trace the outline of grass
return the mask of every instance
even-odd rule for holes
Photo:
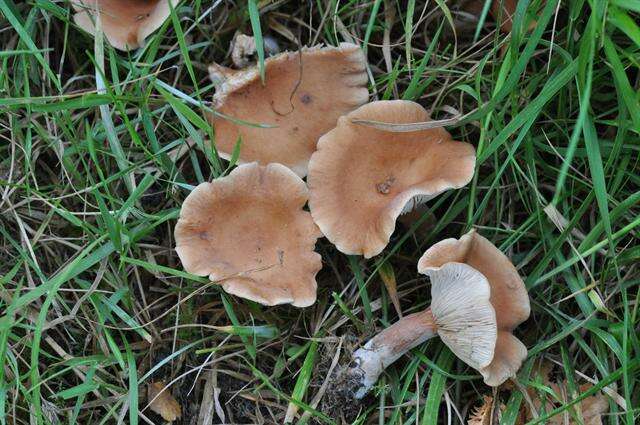
[[[182,407],[182,423],[195,423],[201,409],[222,412],[229,423],[282,423],[289,408],[300,423],[333,423],[342,406],[331,406],[323,384],[332,365],[346,362],[349,352],[398,317],[382,279],[393,275],[404,314],[429,305],[427,283],[414,272],[417,259],[430,244],[475,227],[514,260],[530,291],[533,316],[515,331],[530,350],[514,386],[495,392],[506,407],[502,423],[516,424],[528,391],[549,391],[533,372],[543,360],[554,363],[557,380],[566,380],[570,396],[555,409],[542,411],[530,423],[544,423],[551,416],[574,411],[576,403],[606,387],[612,394],[604,424],[635,424],[640,416],[640,245],[638,241],[640,221],[640,1],[631,0],[520,1],[510,36],[499,33],[486,6],[478,15],[461,13],[458,1],[367,1],[249,2],[196,1],[180,3],[143,49],[124,54],[84,34],[73,23],[70,2],[0,0],[0,360],[0,424],[53,423],[161,423],[161,418],[149,410],[144,393],[149,382],[164,380]],[[436,120],[460,113],[462,120],[449,129],[456,139],[473,143],[478,153],[477,172],[470,186],[437,197],[419,222],[398,228],[384,254],[369,261],[340,254],[324,239],[317,245],[326,266],[318,277],[318,302],[308,309],[268,308],[224,294],[213,284],[184,272],[173,249],[173,230],[181,203],[194,185],[224,175],[229,168],[205,142],[214,136],[205,118],[213,91],[206,69],[209,62],[228,63],[228,46],[236,30],[276,40],[283,50],[316,41],[332,44],[351,38],[363,43],[370,65],[372,99],[412,99],[428,107]],[[459,423],[490,391],[476,374],[435,339],[414,350],[390,368],[363,404],[349,406],[357,423],[420,424]],[[597,383],[585,393],[577,391],[587,376]],[[260,63],[265,54],[259,42]]]

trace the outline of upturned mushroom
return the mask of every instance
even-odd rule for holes
[[[432,303],[426,310],[406,316],[377,335],[362,347],[354,352],[352,365],[347,373],[354,378],[358,388],[354,392],[355,398],[362,398],[371,388],[385,369],[409,350],[437,335],[464,362],[477,369],[488,366],[493,358],[497,334],[495,311],[489,300],[490,296],[490,287],[485,277],[470,266],[460,263],[448,263],[439,269],[430,271]]]
[[[117,49],[126,51],[143,46],[146,38],[163,24],[170,14],[170,1],[173,7],[177,4],[178,0],[79,0],[72,3],[75,10],[74,21],[80,28],[95,36],[97,19],[101,19],[101,28],[110,44]]]
[[[353,354],[353,361],[347,372],[358,385],[353,395],[360,399],[369,391],[385,368],[394,362],[409,350],[431,338],[438,335],[457,357],[482,374],[487,385],[497,386],[516,374],[527,354],[526,347],[510,333],[520,323],[528,317],[530,308],[528,296],[524,284],[511,263],[496,247],[483,237],[472,231],[459,240],[449,239],[439,242],[427,250],[419,262],[418,269],[420,273],[428,275],[431,281],[432,304],[427,310],[406,316],[377,335]]]
[[[236,71],[213,63],[209,69],[211,78],[217,88],[213,101],[217,114],[209,115],[215,132],[215,145],[221,157],[229,159],[240,140],[240,162],[256,161],[262,164],[277,162],[286,165],[302,178],[306,175],[309,159],[314,151],[319,137],[334,127],[339,117],[350,112],[368,100],[366,61],[363,53],[356,45],[343,43],[336,47],[306,47],[296,52],[286,52],[265,59],[265,82],[261,81],[258,65]]]
[[[516,373],[527,355],[527,348],[511,333],[517,326],[529,318],[530,312],[529,296],[523,281],[511,261],[493,244],[473,229],[459,239],[446,239],[435,244],[426,251],[418,262],[418,271],[423,274],[429,274],[451,262],[457,262],[469,265],[486,277],[491,287],[491,304],[495,307],[498,333],[495,354],[490,364],[479,369],[487,385],[497,386]]]
[[[308,178],[311,214],[325,236],[343,253],[371,257],[380,253],[388,243],[399,215],[447,190],[462,187],[472,179],[475,165],[475,150],[471,144],[451,140],[451,135],[442,128],[397,132],[363,123],[409,124],[429,121],[428,113],[422,106],[412,101],[394,100],[369,103],[340,118],[336,127],[320,138],[316,152],[311,157]]]
[[[307,189],[303,181],[286,167],[280,164],[261,166],[256,163],[240,165],[227,176],[197,186],[184,201],[175,230],[176,250],[185,270],[190,273],[201,276],[208,276],[211,281],[219,282],[226,292],[267,305],[290,303],[294,306],[303,307],[313,304],[316,299],[316,274],[322,267],[320,255],[314,251],[316,241],[321,235],[308,212],[303,209],[308,197]]]

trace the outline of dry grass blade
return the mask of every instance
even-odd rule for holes
[[[393,266],[389,262],[385,261],[379,266],[378,272],[386,288],[390,298],[399,317],[402,318],[403,316],[398,295],[397,288],[397,283]]]
[[[377,121],[358,119],[352,119],[351,122],[355,124],[374,128],[382,131],[402,133],[419,131],[444,127],[456,124],[462,120],[464,116],[457,116],[455,117],[440,120],[412,123],[388,123]]]

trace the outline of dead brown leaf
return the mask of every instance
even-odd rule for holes
[[[501,403],[497,409],[495,405],[494,398],[490,396],[483,396],[483,403],[481,406],[474,408],[467,423],[469,425],[486,425],[499,424],[500,422],[502,412],[507,408]]]
[[[397,290],[397,284],[393,267],[389,264],[391,263],[385,261],[379,268],[378,272],[381,278],[387,289],[390,298],[399,316],[399,317],[403,317],[399,301]]]
[[[546,423],[554,425],[562,425],[566,424],[573,425],[577,425],[582,423],[574,419],[572,412],[582,418],[583,425],[602,425],[602,415],[608,411],[609,405],[606,397],[602,393],[598,393],[593,396],[587,398],[578,403],[563,413],[552,417]],[[536,410],[540,411],[544,402],[546,411],[560,407],[560,402],[556,399],[552,400],[548,397],[541,398],[534,394],[532,398]],[[564,404],[572,400],[567,393],[566,380],[560,384],[551,384],[550,386],[555,393],[559,395]],[[584,384],[577,389],[581,393],[588,391],[593,386],[590,384]],[[533,419],[531,412],[527,412],[527,420]]]
[[[548,361],[542,361],[533,371],[532,378],[537,375],[542,380],[542,384],[548,387],[555,395],[536,391],[532,388],[527,389],[525,397],[529,402],[523,403],[515,423],[521,425],[538,418],[543,412],[548,412],[570,402],[575,397],[589,390],[593,385],[589,383],[578,386],[578,394],[569,394],[566,380],[559,383],[552,381],[552,374],[553,364]],[[602,425],[602,415],[608,411],[609,407],[608,398],[600,392],[583,400],[562,413],[550,418],[544,423],[554,425],[577,425],[581,423],[585,425]],[[468,425],[491,425],[499,423],[501,413],[506,409],[502,403],[497,409],[493,397],[484,396],[482,405],[473,409],[468,420]],[[501,387],[503,391],[513,391],[517,389],[510,381]],[[575,419],[580,418],[582,423]]]
[[[157,382],[154,382],[148,385],[147,394],[150,409],[156,413],[162,416],[163,419],[169,422],[172,422],[181,417],[181,406],[171,394],[169,388],[165,389],[166,385],[162,380]]]

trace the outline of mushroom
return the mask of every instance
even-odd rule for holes
[[[261,166],[255,163],[238,166],[227,176],[197,186],[184,201],[175,230],[176,250],[185,270],[199,276],[208,276],[210,280],[219,282],[226,292],[267,305],[290,303],[298,307],[310,306],[316,299],[316,286],[315,275],[322,267],[320,255],[314,251],[316,241],[321,235],[308,212],[303,209],[308,197],[308,191],[303,181],[286,167],[280,164]]]
[[[334,127],[339,117],[353,110],[368,100],[366,65],[364,54],[356,45],[343,43],[338,47],[318,47],[304,48],[297,52],[285,52],[266,59],[264,63],[265,81],[261,81],[259,67],[255,66],[237,71],[213,63],[209,69],[211,78],[217,86],[213,101],[216,113],[209,117],[215,131],[215,144],[220,155],[226,159],[230,158],[236,145],[240,141],[240,162],[256,161],[262,164],[277,162],[286,165],[303,178],[307,173],[308,161],[315,149],[319,137]]]
[[[475,165],[475,150],[469,143],[453,141],[450,134],[442,128],[402,132],[393,132],[364,123],[408,124],[429,121],[428,113],[422,106],[411,101],[395,100],[369,103],[340,118],[336,127],[320,138],[317,151],[313,154],[309,166],[310,211],[325,236],[343,253],[361,255],[369,258],[380,253],[388,243],[399,215],[449,189],[463,187],[472,179]]]
[[[459,263],[448,263],[439,268],[428,271],[432,285],[431,291],[432,303],[426,310],[406,316],[371,339],[365,345],[354,352],[352,362],[347,374],[353,378],[347,381],[356,383],[356,388],[353,392],[355,398],[360,399],[369,391],[385,368],[394,362],[409,350],[437,335],[463,361],[478,370],[489,365],[494,355],[497,333],[496,314],[490,302],[490,285],[486,278],[479,272],[467,264]]]
[[[517,5],[517,0],[493,0],[491,6],[491,12],[495,20],[501,19],[500,24],[500,29],[503,33],[507,33],[511,32],[513,24],[512,18],[515,13]]]
[[[114,48],[125,51],[137,48],[143,45],[146,38],[163,24],[170,14],[169,0],[79,0],[72,3],[75,10],[74,21],[81,28],[94,36],[96,31],[95,23],[98,13],[101,20],[101,27],[108,41]],[[171,5],[175,6],[179,1],[171,0]]]
[[[418,272],[430,276],[432,300],[430,308],[403,318],[377,335],[354,353],[352,367],[348,370],[349,376],[354,376],[359,385],[354,393],[356,398],[362,398],[374,384],[383,370],[409,350],[437,334],[457,357],[481,373],[487,385],[497,386],[516,374],[527,355],[527,349],[512,333],[514,328],[528,318],[530,311],[529,298],[524,284],[510,260],[489,241],[472,230],[458,240],[446,239],[435,244],[424,253],[418,263]]]
[[[430,274],[451,262],[457,262],[469,265],[486,277],[491,287],[491,302],[495,309],[498,332],[495,354],[490,364],[478,369],[487,385],[497,386],[516,373],[527,355],[527,350],[520,340],[513,335],[512,331],[521,323],[528,319],[530,312],[530,302],[524,282],[511,262],[495,245],[472,229],[459,239],[446,239],[435,244],[426,251],[418,262],[418,271],[423,274]]]

